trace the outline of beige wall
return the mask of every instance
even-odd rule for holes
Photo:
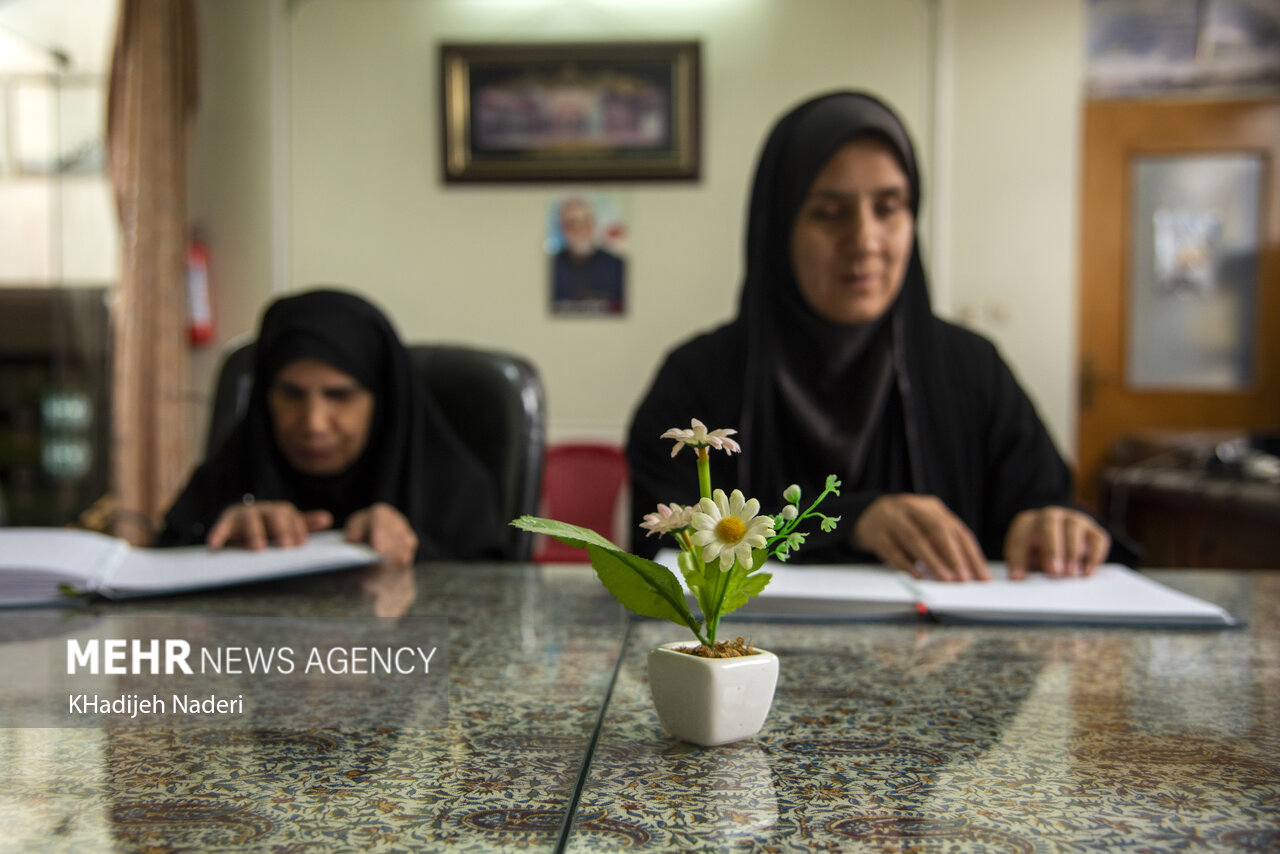
[[[946,176],[950,201],[947,217],[950,245],[948,272],[956,315],[995,340],[1037,405],[1064,454],[1075,453],[1074,355],[1076,344],[1076,281],[1079,121],[1084,55],[1083,8],[1070,0],[1025,3],[1014,0],[957,0],[954,33],[951,169]]]
[[[917,137],[926,171],[925,253],[936,241],[936,300],[942,313],[962,312],[999,341],[1061,441],[1071,438],[1069,383],[1072,341],[1076,122],[1082,11],[1078,0],[653,0],[301,0],[287,12],[284,0],[203,0],[205,103],[198,125],[193,214],[212,244],[222,337],[249,330],[271,292],[323,282],[342,283],[367,294],[391,312],[406,339],[458,340],[519,350],[540,365],[548,389],[551,436],[621,438],[634,404],[665,350],[692,333],[731,317],[739,285],[746,190],[761,138],[777,114],[811,93],[842,86],[867,88],[895,103]],[[546,308],[546,262],[541,249],[547,204],[576,186],[443,187],[439,177],[436,47],[442,41],[650,39],[701,39],[704,65],[704,173],[701,182],[600,186],[630,195],[630,311],[624,319],[550,318]],[[211,359],[203,360],[195,388],[208,388]],[[940,80],[944,110],[933,111],[934,79]]]

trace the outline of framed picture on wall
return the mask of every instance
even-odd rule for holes
[[[697,180],[700,167],[700,45],[696,42],[626,42],[561,44],[443,44],[440,49],[443,173],[446,182]]]
[[[626,292],[629,196],[619,192],[596,192],[591,194],[575,193],[555,199],[549,205],[545,243],[549,260],[550,310],[556,316],[620,317],[626,313]]]

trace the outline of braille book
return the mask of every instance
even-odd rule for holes
[[[1171,588],[1124,566],[1105,564],[1088,578],[1059,578],[1032,572],[1023,580],[1010,580],[1004,563],[990,562],[991,581],[947,582],[920,580],[884,566],[827,566],[784,564],[770,560],[762,570],[773,577],[764,590],[731,616],[747,618],[828,619],[851,618],[924,617],[942,621],[953,620],[1011,623],[1063,623],[1160,626],[1232,626],[1238,621],[1221,607]],[[656,560],[676,572],[676,551],[663,550]]]
[[[344,543],[340,530],[313,534],[303,546],[255,551],[230,547],[214,550],[201,546],[170,548],[135,548],[122,539],[91,531],[55,528],[0,528],[0,605],[56,604],[74,596],[92,594],[112,598],[121,598],[167,594],[254,582],[374,563],[380,558],[368,545]]]

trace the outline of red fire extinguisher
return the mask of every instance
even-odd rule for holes
[[[211,286],[209,274],[209,254],[207,246],[198,238],[191,241],[188,247],[187,261],[188,332],[191,346],[205,346],[213,340],[214,332]]]

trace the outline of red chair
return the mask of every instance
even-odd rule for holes
[[[540,515],[592,529],[620,545],[627,546],[625,535],[618,530],[620,504],[628,482],[628,469],[624,453],[618,446],[596,443],[567,443],[548,446],[545,456]],[[550,537],[538,536],[534,551],[534,560],[540,563],[589,562],[586,550],[568,546]]]

